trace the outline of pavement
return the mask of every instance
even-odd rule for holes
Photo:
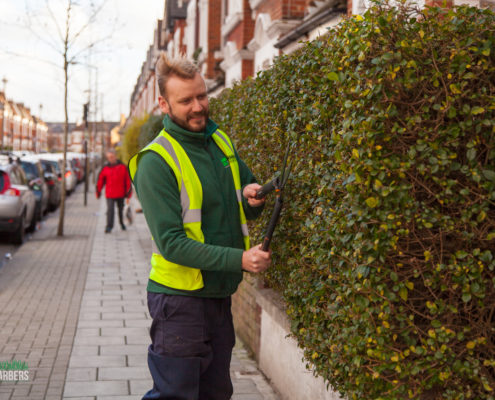
[[[93,193],[88,194],[88,207],[83,206],[83,188],[80,184],[75,193],[67,199],[65,237],[57,237],[58,212],[51,214],[28,242],[18,248],[13,258],[0,269],[0,362],[15,360],[28,363],[29,381],[0,381],[0,400],[28,399],[115,400],[139,399],[153,386],[147,365],[147,348],[150,342],[149,331],[151,321],[146,304],[146,288],[151,250],[150,236],[143,214],[134,214],[134,223],[124,232],[117,223],[111,234],[104,234],[106,204],[104,199],[96,200]],[[231,364],[231,374],[234,386],[233,400],[278,400],[279,398],[238,339]],[[134,209],[140,205],[133,198]]]

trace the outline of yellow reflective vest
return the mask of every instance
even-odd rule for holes
[[[147,151],[153,151],[161,156],[173,171],[177,181],[181,204],[184,230],[188,237],[204,244],[204,237],[201,227],[201,212],[203,196],[202,185],[189,157],[179,142],[163,129],[154,140],[129,160],[129,170],[132,181],[137,171],[140,156]],[[204,285],[200,269],[181,265],[168,261],[159,251],[153,240],[153,251],[151,259],[151,266],[150,279],[162,285],[175,289],[190,291],[200,290]],[[231,171],[239,207],[240,223],[243,235],[245,250],[249,249],[250,245],[246,218],[242,204],[241,182],[238,162],[235,156],[234,148],[230,139],[224,132],[217,130],[211,137],[230,161]]]

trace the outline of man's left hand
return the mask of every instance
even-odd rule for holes
[[[260,199],[256,199],[256,194],[259,189],[261,189],[262,186],[256,183],[252,183],[254,184],[249,184],[244,187],[243,192],[243,196],[247,199],[248,203],[251,207],[256,207],[260,206],[265,203],[265,198]]]

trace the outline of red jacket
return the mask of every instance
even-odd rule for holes
[[[102,189],[106,185],[105,194],[106,198],[123,198],[125,197],[130,198],[132,194],[132,190],[131,181],[126,166],[118,160],[116,164],[110,164],[108,163],[104,165],[99,174],[96,190],[97,197],[100,197]]]

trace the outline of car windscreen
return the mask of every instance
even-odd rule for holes
[[[23,161],[21,161],[21,165],[25,173],[28,180],[30,181],[39,177],[38,174],[38,170],[35,164],[29,162]]]
[[[45,160],[43,160],[42,163],[44,164],[46,163],[52,166],[57,174],[60,173],[60,169],[59,165],[57,161]]]

